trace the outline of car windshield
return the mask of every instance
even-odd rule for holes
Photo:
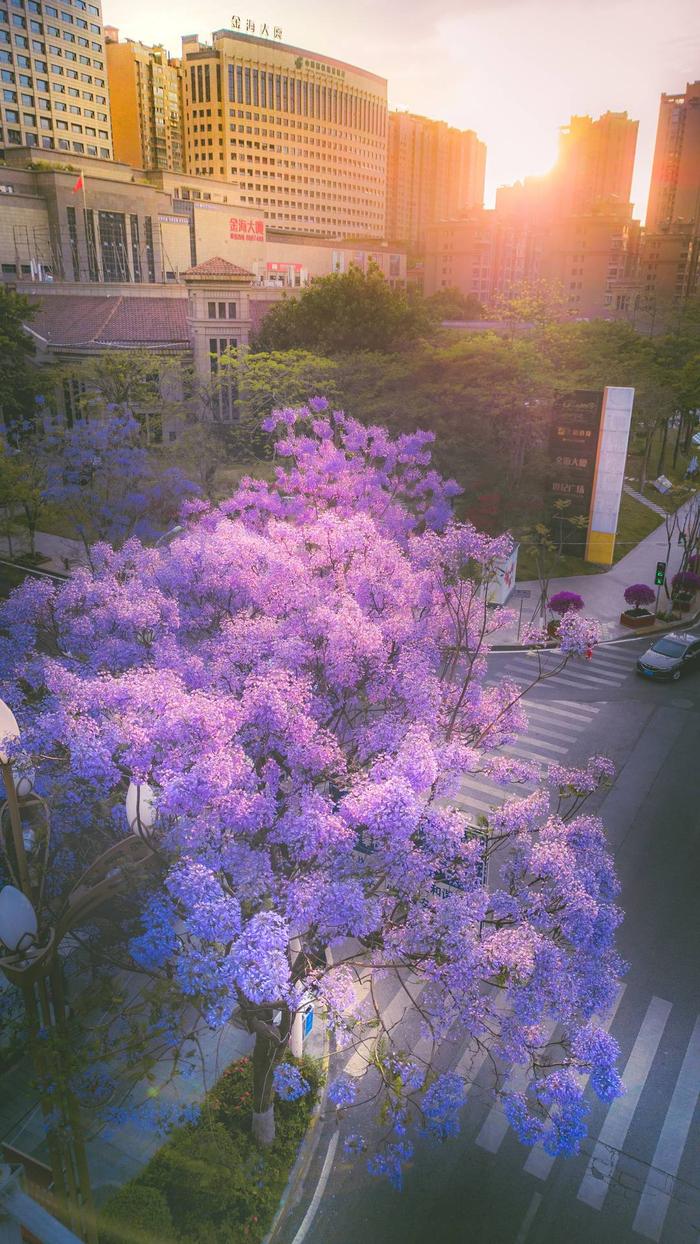
[[[681,657],[685,651],[685,645],[677,641],[673,641],[667,638],[663,638],[654,643],[651,650],[656,653],[669,657]]]

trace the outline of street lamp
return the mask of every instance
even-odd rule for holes
[[[0,810],[0,841],[12,882],[0,889],[0,970],[22,993],[45,1122],[54,1189],[64,1219],[89,1244],[98,1244],[86,1149],[78,1104],[71,1087],[67,1058],[66,1009],[61,956],[57,953],[65,936],[123,889],[127,875],[157,854],[151,842],[157,819],[155,794],[149,785],[131,783],[125,800],[130,833],[102,853],[84,871],[58,912],[47,914],[42,903],[47,861],[50,825],[48,807],[34,791],[34,772],[27,763],[15,774],[7,745],[19,742],[20,730],[10,708],[0,700],[0,763],[7,800]],[[41,819],[38,833],[22,828],[22,810]],[[57,1034],[59,1041],[46,1040],[47,1034]]]

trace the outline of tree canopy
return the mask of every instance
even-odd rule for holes
[[[431,319],[422,300],[409,298],[404,290],[390,286],[377,264],[370,264],[366,273],[353,264],[346,273],[336,273],[316,280],[296,297],[285,299],[268,313],[254,341],[254,349],[261,351],[308,350],[331,356],[359,350],[390,352],[404,349],[430,329]]]
[[[237,1014],[255,1036],[253,1130],[263,1143],[270,1141],[274,1097],[304,1093],[304,1080],[283,1059],[295,1013],[309,996],[337,1034],[338,1046],[370,1050],[364,1076],[334,1075],[329,1098],[340,1109],[375,1097],[385,1124],[380,1150],[369,1155],[370,1170],[399,1182],[401,1165],[412,1153],[406,1130],[412,1118],[437,1139],[454,1134],[467,1088],[459,1076],[435,1067],[435,1053],[454,1026],[496,1056],[533,1070],[527,1094],[503,1093],[508,1119],[526,1144],[542,1139],[550,1152],[575,1153],[585,1132],[586,1106],[577,1070],[590,1070],[597,1095],[607,1102],[620,1092],[616,1044],[594,1020],[614,999],[622,966],[614,950],[618,886],[600,822],[582,803],[612,769],[597,757],[582,771],[516,762],[501,750],[526,726],[517,687],[486,684],[486,639],[502,618],[485,610],[483,582],[511,545],[450,518],[457,487],[431,469],[429,434],[389,435],[330,410],[319,398],[302,410],[280,412],[268,421],[279,464],[274,482],[248,479],[218,508],[194,500],[185,507],[186,530],[166,548],[146,549],[134,538],[116,552],[103,543],[92,550],[93,570],[78,569],[64,586],[27,583],[0,609],[8,653],[1,688],[20,720],[24,748],[37,757],[37,783],[53,806],[51,907],[55,910],[75,882],[75,860],[123,833],[126,785],[136,782],[157,808],[155,876],[143,876],[141,904],[117,925],[142,969],[169,982],[216,1027]],[[408,1056],[372,1004],[365,983],[372,972],[393,974],[410,999],[415,983],[432,1053]],[[478,826],[468,824],[452,800],[465,770],[504,784],[505,803]],[[563,663],[591,655],[596,625],[572,613],[558,631]],[[357,1154],[367,1138],[354,1135],[346,1151]],[[551,1020],[562,1026],[555,1041],[547,1033]]]
[[[35,350],[34,340],[24,327],[35,316],[35,309],[28,298],[0,283],[0,414],[11,436],[15,425],[33,419],[35,396],[38,390],[36,369],[32,367]]]

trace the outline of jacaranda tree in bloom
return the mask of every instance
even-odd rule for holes
[[[165,550],[130,540],[117,552],[103,544],[92,548],[93,571],[77,570],[65,586],[26,585],[3,608],[14,667],[5,689],[23,730],[23,746],[41,758],[48,797],[52,786],[62,809],[56,839],[69,885],[73,854],[126,828],[121,808],[129,781],[150,786],[157,802],[162,885],[153,883],[131,953],[144,970],[169,976],[212,1025],[223,1025],[237,1012],[254,1036],[254,1131],[263,1144],[274,1137],[274,1094],[292,1098],[306,1089],[297,1069],[284,1059],[295,1014],[307,997],[326,1015],[342,1059],[349,1046],[366,1056],[366,1076],[336,1075],[328,1091],[339,1110],[376,1095],[386,1127],[370,1168],[399,1182],[401,1165],[410,1155],[409,1122],[440,1138],[454,1133],[466,1087],[457,1075],[437,1073],[435,1054],[449,1033],[532,1070],[528,1092],[503,1096],[510,1121],[525,1144],[542,1138],[550,1152],[576,1152],[587,1114],[577,1071],[584,1068],[604,1101],[619,1093],[615,1043],[596,1022],[615,996],[622,965],[614,949],[618,889],[601,822],[583,811],[583,801],[611,771],[606,761],[594,757],[585,771],[539,770],[506,757],[501,749],[526,725],[518,686],[486,684],[486,640],[504,615],[484,608],[482,583],[511,544],[452,521],[450,500],[457,488],[431,471],[428,433],[391,438],[380,428],[366,428],[315,399],[307,409],[278,411],[269,421],[279,465],[274,483],[248,479],[219,507],[188,502],[184,533]],[[423,1032],[434,1052],[424,1058],[403,1049],[396,1027],[385,1026],[368,985],[390,973],[405,991],[407,1008],[419,995]],[[450,801],[464,773],[481,773],[506,786],[539,781],[534,791],[510,793],[476,835]],[[559,628],[562,663],[591,652],[597,625],[569,612]],[[367,1138],[350,1136],[348,1152],[362,1150]]]
[[[178,467],[160,468],[141,442],[142,434],[138,421],[127,408],[110,404],[103,410],[93,409],[90,418],[82,419],[69,429],[53,428],[43,443],[46,477],[44,498],[59,505],[70,519],[90,558],[90,547],[95,540],[103,540],[117,546],[134,534],[145,541],[159,535],[173,522],[184,499],[198,494],[200,490]]]

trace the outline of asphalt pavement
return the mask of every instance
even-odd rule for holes
[[[608,1024],[619,1045],[626,1095],[607,1108],[590,1093],[589,1134],[578,1157],[549,1159],[541,1149],[528,1150],[518,1142],[491,1096],[488,1067],[477,1064],[458,1036],[440,1051],[438,1066],[461,1069],[472,1080],[459,1137],[437,1146],[419,1139],[401,1193],[367,1174],[363,1160],[347,1160],[337,1139],[350,1131],[372,1132],[372,1108],[349,1113],[340,1125],[328,1114],[304,1185],[292,1195],[274,1244],[525,1244],[637,1244],[644,1239],[669,1244],[697,1244],[700,1239],[700,988],[698,979],[700,846],[699,824],[700,672],[671,685],[648,682],[635,675],[635,661],[650,641],[640,640],[598,648],[590,662],[577,661],[528,692],[525,698],[532,728],[513,745],[512,754],[542,762],[580,763],[593,752],[610,755],[619,769],[613,787],[598,801],[622,883],[621,905],[627,914],[617,944],[630,966]],[[382,983],[382,1006],[403,1024],[404,1045],[415,1050],[421,1039],[418,1020],[390,982]],[[531,680],[534,658],[504,651],[489,658],[489,676]],[[464,781],[460,797],[466,811],[485,811],[503,798],[503,792],[482,781]],[[542,659],[553,666],[557,656],[548,652]]]

